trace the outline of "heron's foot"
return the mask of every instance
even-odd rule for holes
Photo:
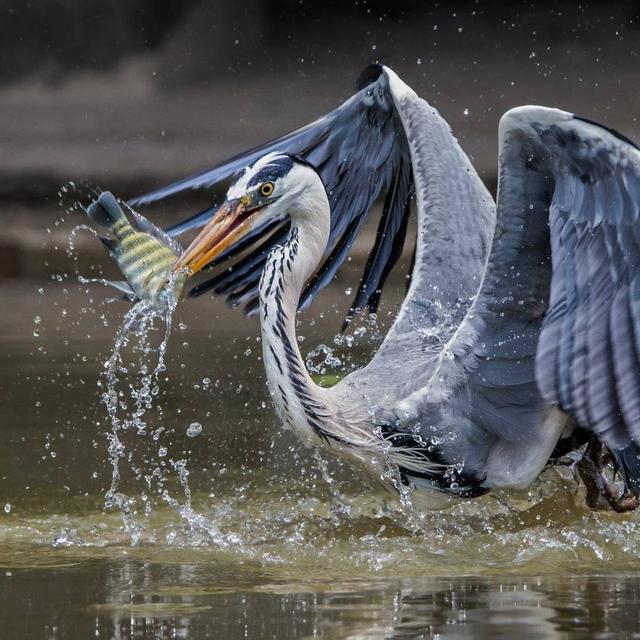
[[[612,483],[605,475],[605,467],[612,461],[609,453],[597,439],[593,438],[589,443],[583,457],[578,463],[577,467],[586,489],[586,502],[589,507],[596,510],[606,510],[611,509],[617,512],[621,513],[635,510],[640,504],[640,496],[629,488],[626,478],[622,472],[623,484],[621,488]]]
[[[616,497],[613,497],[609,502],[610,506],[617,512],[621,513],[633,511],[637,508],[640,503],[640,497],[629,490],[626,490]]]

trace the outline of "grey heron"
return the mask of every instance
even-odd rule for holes
[[[270,232],[272,236],[242,263],[235,298],[260,311],[263,352],[270,390],[281,419],[307,437],[365,460],[390,459],[404,484],[435,494],[471,497],[499,487],[527,488],[547,463],[563,433],[579,427],[608,448],[624,481],[624,496],[614,495],[607,484],[600,488],[614,509],[634,508],[640,488],[640,358],[640,236],[638,222],[640,199],[640,152],[627,138],[597,124],[556,109],[521,106],[501,118],[497,208],[443,118],[389,69],[379,67],[353,99],[315,123],[207,173],[139,200],[143,203],[189,187],[212,184],[247,164],[212,218],[209,210],[176,230],[207,223],[176,265],[197,271]],[[408,196],[414,188],[419,221],[411,285],[396,320],[370,363],[328,390],[317,386],[308,375],[295,335],[295,312],[324,284],[345,257],[371,203],[384,190],[388,191],[380,229],[353,307],[374,306],[406,225]],[[227,275],[212,284],[224,294]]]

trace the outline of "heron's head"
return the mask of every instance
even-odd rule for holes
[[[315,199],[326,199],[326,193],[321,179],[314,167],[298,157],[276,152],[266,155],[247,168],[229,188],[225,200],[208,223],[174,265],[174,271],[185,268],[192,274],[196,273],[222,253],[225,249],[239,241],[248,233],[272,220],[283,219],[288,215],[292,217],[310,209],[304,205]]]

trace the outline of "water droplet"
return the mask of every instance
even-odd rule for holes
[[[160,447],[158,451],[158,456],[161,457],[166,457],[166,456],[168,452],[166,447]]]
[[[12,509],[12,505],[10,503],[6,503],[4,506],[4,511],[7,515],[8,514],[10,513]]]
[[[190,424],[186,432],[187,436],[191,438],[198,436],[202,431],[203,428],[201,424],[197,422],[192,422],[194,423]]]

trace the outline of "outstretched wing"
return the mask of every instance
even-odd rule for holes
[[[410,156],[402,125],[395,110],[386,75],[380,65],[374,65],[366,70],[360,80],[357,93],[336,109],[301,129],[246,152],[205,172],[131,200],[133,206],[145,205],[194,189],[215,189],[266,153],[277,151],[297,154],[316,166],[326,186],[331,206],[331,228],[327,256],[301,298],[301,307],[307,306],[321,288],[328,284],[351,251],[352,246],[376,200],[386,193],[386,199],[375,242],[353,303],[353,308],[377,308],[380,290],[404,243],[412,186]],[[288,227],[286,221],[256,231],[216,260],[214,266],[245,253],[241,259],[194,289],[191,294],[200,295],[208,291],[227,296],[231,303],[245,303],[248,313],[255,309],[259,279],[270,248],[286,237]],[[175,235],[203,226],[216,210],[213,206],[170,229],[169,233]]]
[[[482,295],[492,317],[482,338],[490,343],[480,366],[490,394],[518,383],[529,384],[534,372],[541,397],[573,416],[581,426],[594,432],[613,450],[628,447],[631,439],[640,444],[640,151],[632,142],[608,128],[565,112],[539,107],[522,107],[506,113],[500,124],[500,176],[498,198],[498,228]],[[526,387],[522,401],[533,407],[531,388]]]

